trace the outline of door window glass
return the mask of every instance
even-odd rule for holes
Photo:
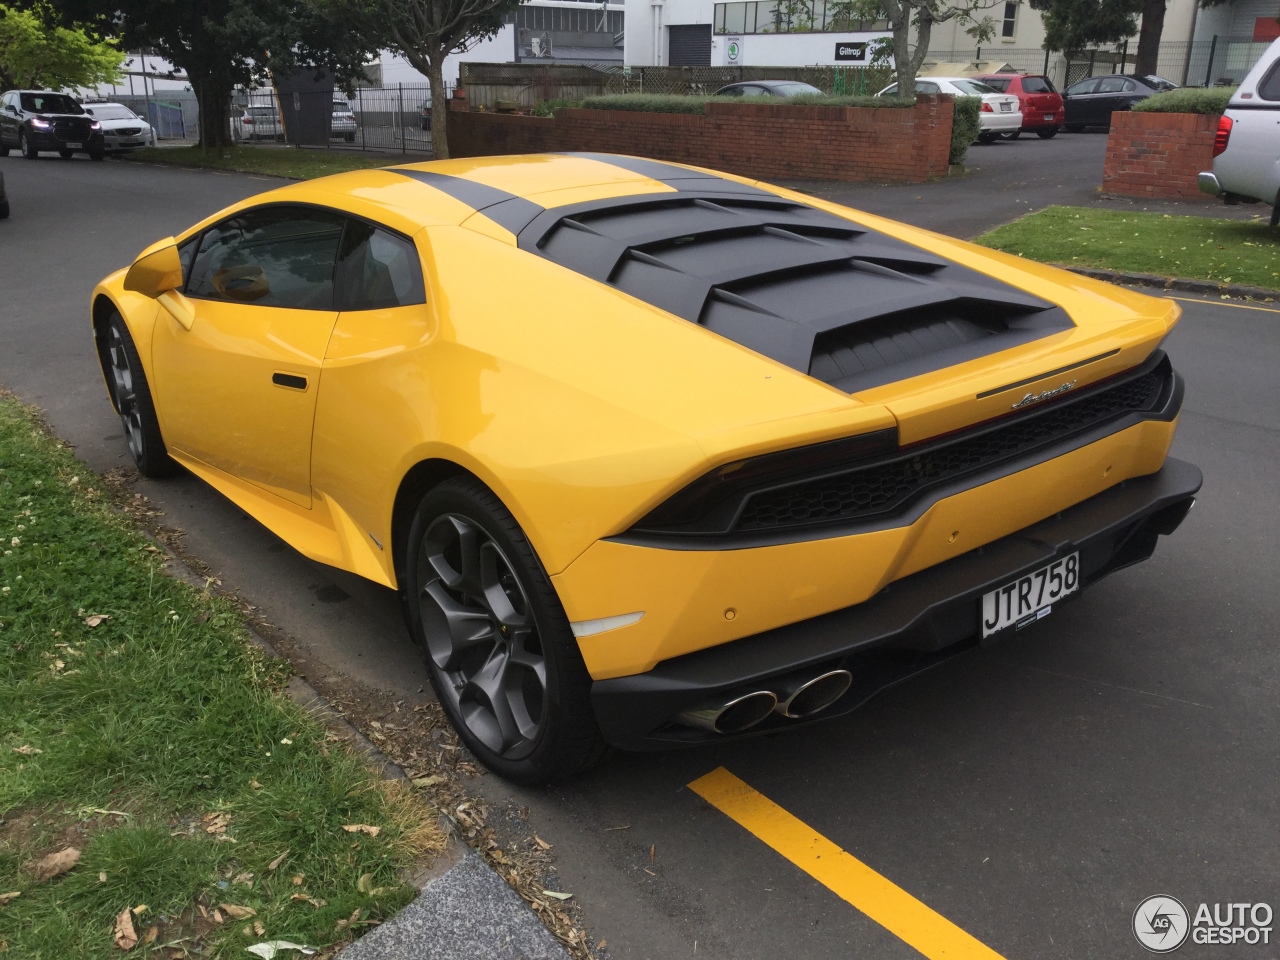
[[[1087,79],[1069,87],[1065,94],[1070,97],[1091,94],[1096,91],[1099,81],[1096,79]]]
[[[1272,65],[1258,85],[1258,96],[1262,99],[1270,101],[1280,100],[1280,59]]]
[[[1124,88],[1125,81],[1121,78],[1115,77],[1109,77],[1101,80],[1098,89],[1098,93],[1102,94],[1115,93],[1121,92]]]
[[[1138,90],[1137,84],[1131,80],[1125,80],[1123,83],[1122,91],[1126,93],[1132,93]]]
[[[335,260],[345,220],[340,215],[304,208],[270,207],[245,212],[205,231],[191,271],[187,294],[196,298],[233,301],[266,306],[321,310],[333,310],[333,277]]]
[[[928,82],[917,81],[915,88],[916,93],[930,95],[939,93],[940,89],[937,84]]]
[[[417,251],[412,242],[363,222],[352,220],[347,223],[339,252],[335,278],[335,310],[346,311],[378,309],[425,303],[425,288]]]

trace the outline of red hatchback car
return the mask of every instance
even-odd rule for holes
[[[1020,101],[1022,124],[1019,131],[1001,134],[1007,139],[1015,139],[1023,132],[1034,132],[1043,139],[1049,139],[1056,135],[1064,120],[1064,105],[1061,95],[1056,91],[1048,77],[1041,75],[1009,74],[991,74],[972,78],[987,84],[1004,93],[1016,95]]]

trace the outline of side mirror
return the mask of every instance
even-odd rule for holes
[[[183,282],[183,270],[174,238],[170,237],[146,249],[129,269],[124,282],[124,288],[154,298],[167,291],[179,288]]]

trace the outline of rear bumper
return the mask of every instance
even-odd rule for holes
[[[673,723],[680,711],[751,689],[769,689],[769,684],[786,675],[846,668],[853,674],[853,685],[843,697],[814,719],[834,717],[851,711],[882,690],[977,645],[983,594],[1078,550],[1084,588],[1112,573],[1151,556],[1159,536],[1172,533],[1186,516],[1203,481],[1198,467],[1170,458],[1158,472],[1124,482],[1025,529],[889,585],[865,603],[662,662],[646,673],[594,682],[591,696],[604,737],[617,746],[643,749],[723,739],[721,735]],[[764,733],[802,722],[773,715],[749,732]]]
[[[1019,111],[1011,111],[1007,113],[980,113],[980,131],[985,132],[1010,132],[1021,129],[1023,120],[1022,115]]]
[[[1219,181],[1215,174],[1211,171],[1207,171],[1198,173],[1197,182],[1198,186],[1201,192],[1214,196],[1222,195],[1223,191]]]

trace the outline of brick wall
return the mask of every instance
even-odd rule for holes
[[[581,109],[560,110],[553,119],[458,111],[449,114],[449,144],[452,157],[574,151],[621,153],[704,166],[759,179],[803,179],[920,182],[947,174],[953,111],[952,101],[945,97],[919,97],[914,108],[881,108],[739,103],[707,103],[704,114],[691,115]]]
[[[1202,198],[1197,186],[1198,172],[1212,169],[1212,149],[1219,119],[1217,115],[1134,112],[1126,111],[1113,114],[1104,163],[1103,192],[1141,198]]]

